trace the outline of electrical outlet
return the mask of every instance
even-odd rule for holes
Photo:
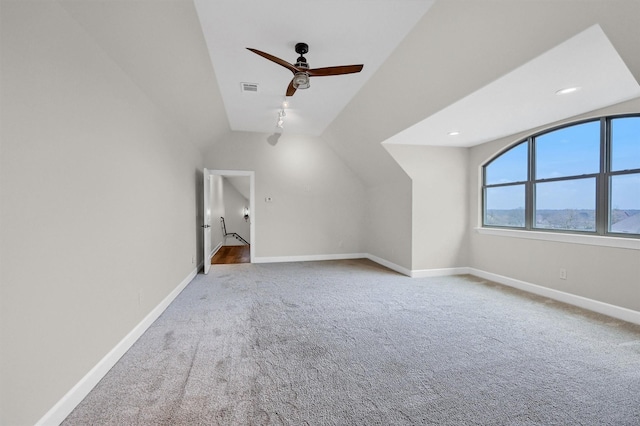
[[[195,256],[192,256],[191,261],[192,264],[196,263],[195,262]]]
[[[265,201],[266,203],[270,203],[273,202],[273,198],[271,197],[265,197]]]
[[[559,273],[559,278],[563,280],[566,280],[567,278],[567,272],[565,268],[560,268]]]

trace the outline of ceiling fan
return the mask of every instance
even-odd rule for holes
[[[246,48],[249,50],[288,69],[294,74],[293,78],[288,87],[286,92],[286,96],[291,96],[295,93],[297,89],[306,89],[310,87],[310,77],[329,76],[356,73],[360,72],[363,68],[363,64],[355,65],[337,66],[311,69],[303,55],[308,52],[308,45],[305,43],[297,43],[294,50],[300,55],[295,65],[289,63],[281,59],[269,54],[253,48]]]

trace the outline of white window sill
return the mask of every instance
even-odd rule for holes
[[[550,241],[568,243],[589,245],[611,247],[636,250],[640,250],[640,239],[590,235],[549,232],[527,231],[523,230],[505,229],[476,227],[475,229],[479,234],[492,235],[506,237]]]

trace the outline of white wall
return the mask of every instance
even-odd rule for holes
[[[1,75],[2,126],[0,255],[1,311],[1,425],[34,424],[156,306],[197,267],[192,258],[199,255],[196,219],[203,164],[200,155],[182,128],[153,103],[56,2],[3,2],[1,21],[2,64]]]
[[[224,178],[219,175],[210,175],[210,188],[211,192],[210,196],[211,220],[211,249],[214,250],[219,246],[223,245],[225,240],[220,221],[220,217],[224,217],[226,213],[224,194]]]
[[[411,218],[412,230],[411,269],[415,271],[424,270],[454,268],[467,266],[468,258],[467,231],[468,215],[468,149],[458,148],[411,145],[384,145],[394,158],[411,178],[412,190],[412,214]]]
[[[480,234],[472,229],[480,225],[481,205],[481,193],[480,189],[481,165],[505,148],[542,129],[535,129],[530,132],[520,134],[477,146],[470,150],[469,189],[470,266],[477,269],[610,304],[634,310],[640,311],[640,250],[527,239]],[[618,113],[640,112],[640,100],[635,100],[565,121]],[[567,272],[567,280],[559,279],[559,268],[565,268]],[[546,128],[560,124],[554,123]]]
[[[419,219],[425,215],[439,220],[424,202],[431,190],[428,183],[414,185],[414,198],[412,203],[411,185],[395,174],[394,165],[380,143],[481,88],[596,23],[601,26],[636,79],[640,81],[640,57],[635,40],[640,39],[640,27],[637,22],[640,6],[638,1],[617,2],[615,8],[607,1],[589,1],[587,7],[579,1],[495,1],[460,0],[436,2],[325,131],[323,137],[361,178],[367,187],[371,208],[398,209],[394,212],[372,212],[371,225],[365,233],[365,250],[382,256],[391,256],[391,251],[405,253],[393,261],[406,267],[427,268],[436,265],[464,263],[464,254],[449,256],[457,250],[451,247],[443,252],[445,258],[434,252],[419,253],[424,249],[431,250],[432,246],[419,240],[430,233],[428,229],[420,230],[427,222]],[[406,227],[388,235],[388,224],[394,221],[411,206],[416,214],[411,227]],[[404,81],[408,64],[419,71],[419,77]],[[462,218],[447,218],[457,224]],[[458,234],[456,245],[465,239]],[[409,249],[403,246],[408,241]]]
[[[269,257],[328,255],[360,252],[365,200],[363,183],[321,139],[292,135],[286,135],[286,131],[276,143],[268,142],[266,134],[235,132],[217,143],[206,155],[205,164],[210,169],[255,171],[255,184],[256,204],[251,216],[255,224],[256,257]],[[271,197],[273,201],[269,203],[264,202],[266,197]]]
[[[243,214],[243,207],[249,207],[249,200],[244,197],[226,178],[223,178],[223,183],[225,212],[224,216],[228,233],[236,233],[248,242],[250,242],[250,222],[245,220]],[[243,245],[242,242],[233,237],[227,237],[224,245]],[[247,176],[245,179],[250,180]]]
[[[392,263],[395,270],[395,265],[399,266],[404,269],[403,273],[408,273],[411,269],[412,235],[412,219],[411,180],[404,175],[390,179],[385,183],[367,187],[365,193],[365,229],[362,237],[363,251],[374,256],[379,259]]]

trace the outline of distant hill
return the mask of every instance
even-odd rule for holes
[[[569,230],[590,231],[595,231],[596,227],[595,210],[571,209],[565,209],[561,210],[538,210],[536,213],[536,228]]]
[[[595,231],[596,225],[595,210],[581,209],[545,209],[536,211],[535,228],[548,229],[583,231]],[[611,214],[611,231],[617,233],[640,234],[640,210],[628,210],[614,209]],[[517,209],[503,209],[487,210],[484,224],[489,225],[511,227],[525,227],[525,218],[524,209],[519,208]]]

